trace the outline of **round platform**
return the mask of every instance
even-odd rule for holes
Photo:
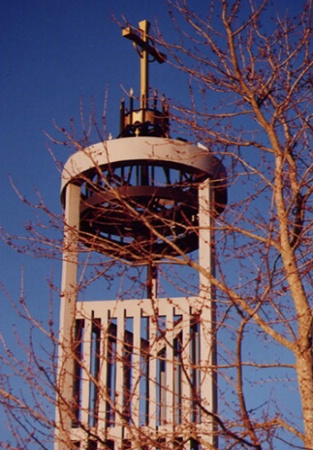
[[[161,259],[166,255],[176,255],[175,246],[187,253],[198,248],[197,228],[198,220],[198,185],[209,178],[213,196],[214,206],[213,214],[217,215],[223,211],[227,201],[226,172],[221,162],[207,150],[184,142],[155,137],[131,137],[107,141],[87,148],[72,155],[65,165],[63,170],[61,196],[64,208],[66,184],[73,183],[81,185],[80,235],[83,243],[102,253],[140,264],[152,259]]]

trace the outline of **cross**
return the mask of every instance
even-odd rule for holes
[[[140,102],[141,109],[147,109],[147,102],[149,86],[149,75],[148,71],[149,55],[153,57],[157,62],[162,63],[166,61],[166,55],[160,52],[158,52],[154,46],[149,44],[149,34],[150,23],[146,20],[139,22],[139,33],[135,30],[133,30],[130,26],[122,30],[122,36],[130,39],[133,43],[141,59],[140,64],[140,92],[141,104]],[[141,47],[139,52],[138,47]]]

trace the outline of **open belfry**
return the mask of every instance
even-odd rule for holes
[[[209,282],[210,274],[214,274],[213,229],[215,217],[223,211],[227,199],[225,170],[221,162],[206,148],[170,138],[168,106],[164,97],[160,98],[149,86],[148,68],[150,60],[164,63],[167,57],[158,51],[149,36],[149,22],[143,20],[136,29],[126,27],[121,34],[132,42],[140,57],[141,87],[137,98],[131,90],[128,100],[122,100],[120,108],[120,130],[117,138],[98,143],[72,154],[64,166],[62,177],[61,196],[65,219],[58,366],[57,430],[55,438],[55,450],[76,449],[208,449],[217,446],[214,417],[217,406],[217,382],[214,367],[216,358],[214,316],[215,304],[214,291]],[[95,252],[129,266],[147,266],[146,298],[100,300],[79,300],[79,253]],[[158,266],[166,262],[176,265],[185,264],[185,255],[192,254],[195,267],[200,266],[197,296],[159,297]]]

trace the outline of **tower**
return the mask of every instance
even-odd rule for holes
[[[135,99],[131,91],[128,110],[123,99],[120,108],[120,132],[117,138],[93,145],[72,155],[65,164],[62,175],[61,197],[65,213],[65,220],[59,348],[56,450],[72,448],[90,449],[159,448],[204,449],[215,443],[216,379],[214,371],[215,357],[214,320],[214,292],[208,280],[214,269],[212,224],[215,216],[223,210],[226,204],[225,169],[219,160],[208,150],[187,142],[170,139],[168,109],[164,98],[160,105],[156,91],[150,97],[148,71],[149,56],[161,64],[167,58],[150,43],[148,21],[141,21],[138,30],[124,29],[122,35],[132,41],[141,57],[141,89],[138,108],[134,107]],[[97,252],[130,265],[144,265],[148,267],[146,298],[103,301],[78,301],[78,262],[79,248]],[[184,256],[191,252],[197,255],[194,265],[200,267],[198,295],[190,297],[161,298],[158,293],[158,264],[165,260],[185,264]]]

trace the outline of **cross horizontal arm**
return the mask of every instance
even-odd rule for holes
[[[132,27],[127,27],[122,30],[122,36],[132,41],[142,48],[142,50],[147,52],[150,55],[158,62],[160,63],[160,64],[165,62],[167,58],[165,54],[157,51],[155,48],[148,43],[143,40],[137,33],[130,28]]]

